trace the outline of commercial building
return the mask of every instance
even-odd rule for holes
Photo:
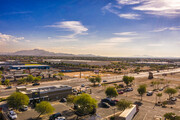
[[[85,60],[74,60],[60,59],[44,59],[43,62],[47,62],[53,64],[59,64],[63,63],[67,64],[80,65],[98,65],[99,66],[108,65],[112,62],[108,61],[99,61]]]
[[[46,65],[13,65],[9,67],[11,68],[9,69],[14,69],[18,70],[25,69],[50,69],[50,66]]]
[[[72,88],[71,86],[63,85],[55,85],[53,86],[49,86],[36,88],[32,88],[28,89],[24,86],[18,87],[16,89],[17,92],[20,92],[27,95],[30,99],[31,101],[35,99],[38,100],[55,100],[60,99],[66,97],[70,94],[72,94]]]

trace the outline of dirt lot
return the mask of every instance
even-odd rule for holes
[[[90,76],[94,76],[99,75],[97,74],[96,74],[92,71],[87,71],[85,72],[81,72],[81,78],[85,78]],[[64,73],[64,75],[72,77],[76,77],[79,78],[80,76],[80,72],[70,72],[68,73]],[[99,74],[101,77],[105,77],[117,75],[118,74],[108,73],[99,73]]]

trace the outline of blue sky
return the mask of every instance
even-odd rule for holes
[[[52,0],[0,0],[0,52],[11,52],[19,50],[25,50],[37,48],[54,52],[58,52],[78,54],[91,54],[115,57],[122,57],[145,56],[143,55],[162,57],[180,57],[180,1],[178,0]]]

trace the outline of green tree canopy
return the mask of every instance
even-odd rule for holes
[[[72,102],[73,104],[76,97],[75,95],[68,95],[67,99],[67,103],[71,104]]]
[[[134,78],[135,77],[127,76],[123,76],[123,81],[128,87],[129,84],[133,82]]]
[[[88,94],[82,93],[84,94],[82,94],[78,96],[74,99],[74,104],[78,106],[77,111],[78,112],[82,114],[88,114],[92,112],[93,112],[93,111],[97,106],[97,101]]]
[[[116,88],[112,87],[108,87],[105,92],[106,96],[109,97],[117,97],[118,96],[118,92],[117,92]]]
[[[64,76],[64,74],[60,72],[59,74],[58,72],[58,76],[61,76],[59,77]]]
[[[117,106],[119,110],[124,110],[129,107],[131,107],[132,103],[133,102],[123,99],[121,99],[121,100],[117,102]]]
[[[142,96],[146,93],[146,87],[147,87],[144,83],[142,86],[141,84],[137,90],[141,97],[141,101],[142,100]]]
[[[10,84],[10,80],[6,79],[4,82],[4,85],[9,86]]]
[[[177,117],[176,116],[175,113],[169,112],[171,113],[168,113],[164,114],[164,117],[169,120],[179,120],[175,118]]]
[[[18,84],[25,84],[27,80],[27,78],[23,78],[19,80],[18,79]]]
[[[34,80],[32,80],[36,83],[40,82],[41,78],[39,75],[38,77],[34,77]]]
[[[55,109],[54,109],[50,103],[46,101],[43,101],[38,104],[37,105],[35,109],[35,112],[36,110],[39,114],[40,113],[38,117],[39,119],[40,115],[45,114],[52,114]]]
[[[32,75],[28,75],[26,81],[30,83],[33,82],[34,78]]]
[[[169,95],[169,100],[171,96],[177,93],[177,90],[173,88],[166,88],[164,92]]]
[[[94,87],[96,83],[98,83],[96,82],[101,83],[101,79],[102,80],[100,76],[99,75],[95,77],[91,77],[90,76],[89,81],[94,84]]]
[[[95,77],[96,82],[101,83],[101,77],[99,75]]]
[[[16,92],[12,94],[7,98],[7,102],[8,106],[14,108],[18,110],[22,105],[28,105],[29,101],[29,97],[28,96],[24,94],[19,92]]]

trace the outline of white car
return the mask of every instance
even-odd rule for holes
[[[28,110],[28,106],[24,105],[20,107],[20,110],[23,111],[27,111]]]
[[[66,120],[65,117],[62,116],[60,117],[55,118],[55,120]]]
[[[8,115],[11,119],[15,120],[13,119],[17,119],[17,114],[12,110],[11,109],[8,113]]]

